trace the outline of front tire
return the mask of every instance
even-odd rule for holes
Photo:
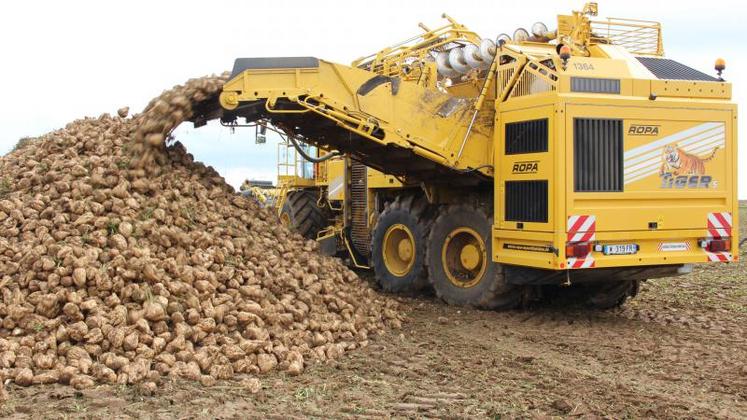
[[[317,205],[317,193],[306,190],[296,190],[288,193],[279,215],[281,224],[309,239],[316,240],[319,231],[326,227],[328,218],[325,209]]]
[[[430,225],[430,206],[424,198],[411,196],[398,196],[393,203],[389,204],[379,216],[372,234],[371,245],[371,261],[377,282],[385,291],[395,293],[412,293],[421,290],[427,286],[427,271],[425,267],[425,258],[426,242]]]
[[[489,217],[484,212],[466,205],[453,205],[447,207],[436,219],[430,232],[426,259],[431,282],[438,297],[452,305],[471,306],[483,309],[511,309],[521,304],[522,294],[521,288],[506,283],[502,265],[492,261],[491,223]]]

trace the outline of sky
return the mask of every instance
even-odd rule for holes
[[[123,105],[137,112],[162,91],[187,79],[230,69],[236,57],[269,56],[313,56],[344,64],[419,33],[418,22],[434,27],[444,22],[439,18],[443,11],[484,37],[490,37],[541,21],[554,29],[557,16],[583,7],[583,1],[562,1],[380,0],[376,2],[353,0],[343,2],[323,0],[229,1],[48,1],[28,0],[4,3],[0,18],[0,154],[6,154],[21,137],[41,135],[77,118],[115,112]],[[676,3],[632,0],[599,1],[599,17],[620,17],[656,20],[662,22],[665,55],[711,75],[714,59],[723,56],[728,66],[723,76],[733,84],[733,100],[739,104],[747,100],[747,56],[741,27],[747,19],[747,4],[727,0],[712,4],[685,0]],[[196,158],[214,167],[235,187],[245,178],[275,180],[277,154],[276,137],[262,145],[254,144],[254,130],[239,129],[234,133],[216,123],[203,128],[180,127],[175,135]],[[747,199],[747,170],[740,170],[740,198]],[[742,140],[738,166],[747,169],[747,148]],[[741,118],[739,132],[747,133],[745,122]]]

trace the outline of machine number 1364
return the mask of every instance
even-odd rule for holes
[[[585,71],[594,70],[594,66],[590,63],[573,63],[575,69]]]

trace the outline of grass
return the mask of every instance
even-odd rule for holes
[[[118,168],[123,170],[129,168],[130,166],[130,159],[124,159],[124,158],[117,161],[117,166]]]
[[[0,406],[0,416],[7,417],[11,415],[16,412],[17,401],[10,392],[6,390],[6,394],[7,398]],[[4,386],[2,383],[0,386]]]
[[[225,258],[225,265],[234,266],[232,267],[237,267],[242,264],[243,264],[244,260],[242,256],[240,255],[236,256],[230,255],[226,255]]]
[[[50,169],[49,165],[45,162],[40,162],[37,166],[37,172],[40,174],[46,174],[49,170]]]
[[[118,233],[119,225],[120,224],[114,221],[109,221],[107,225],[107,229],[109,236],[110,236],[114,235]]]
[[[147,207],[141,211],[139,215],[139,220],[144,221],[151,219],[155,210],[155,207]]]
[[[12,190],[11,186],[12,187],[10,179],[7,177],[3,177],[0,181],[0,199],[6,197]]]
[[[196,215],[196,210],[193,205],[186,205],[181,207],[180,208],[180,212],[183,218],[184,217],[188,222],[188,226],[193,227],[196,223],[195,217]]]
[[[12,152],[19,150],[27,146],[32,143],[35,139],[31,137],[23,137],[21,138],[20,138],[11,151]]]
[[[72,411],[76,412],[77,413],[83,413],[87,411],[87,407],[81,402],[77,401],[74,401],[71,406]]]
[[[309,386],[304,386],[297,389],[294,393],[294,398],[296,402],[304,405],[309,404],[313,404],[318,401],[325,400],[328,394],[327,385],[323,383],[321,387]]]

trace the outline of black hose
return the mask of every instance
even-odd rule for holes
[[[289,134],[287,137],[289,138],[297,152],[306,160],[312,163],[320,163],[330,159],[341,155],[341,153],[337,151],[330,152],[323,156],[318,158],[314,158],[305,153],[305,152],[298,143],[295,138],[295,137]]]
[[[459,173],[469,173],[477,171],[484,168],[493,168],[493,165],[487,164],[483,164],[485,165],[478,166],[474,168],[460,169],[455,169],[453,170]]]

